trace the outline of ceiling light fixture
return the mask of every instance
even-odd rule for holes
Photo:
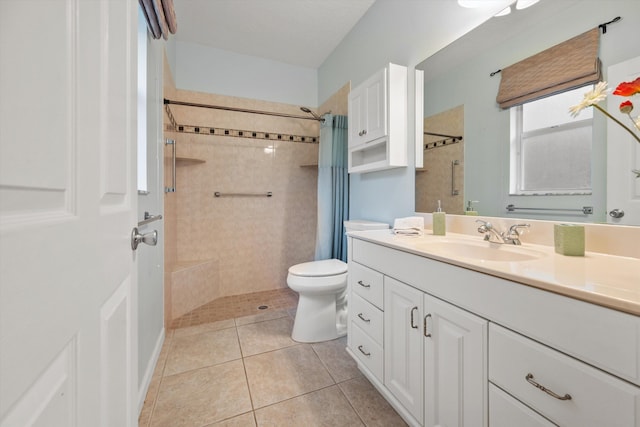
[[[511,6],[509,6],[507,7],[498,13],[493,16],[498,17],[509,15],[511,12]]]
[[[533,5],[539,1],[540,0],[517,0],[516,5],[516,9],[521,10],[529,7]]]

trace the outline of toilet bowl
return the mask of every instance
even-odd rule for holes
[[[340,260],[333,259],[301,263],[290,267],[288,271],[287,281],[288,287],[300,294],[292,334],[293,341],[308,343],[327,341],[346,335],[347,331],[347,264]],[[376,223],[369,221],[344,221],[346,231],[372,229],[389,228],[389,224]]]

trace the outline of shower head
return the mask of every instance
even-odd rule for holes
[[[300,107],[301,111],[310,114],[317,120],[324,123],[325,119],[319,116],[310,109],[306,107]]]

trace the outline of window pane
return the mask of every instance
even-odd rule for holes
[[[528,132],[537,129],[547,128],[564,124],[579,120],[589,119],[593,117],[593,108],[587,108],[581,112],[579,116],[575,119],[569,113],[569,107],[579,104],[583,98],[585,93],[591,90],[591,86],[586,86],[528,103],[523,105],[523,131]]]
[[[555,132],[526,137],[522,138],[522,186],[524,191],[535,191],[539,192],[565,190],[591,190],[591,127],[589,121],[589,125],[576,128],[559,130]]]

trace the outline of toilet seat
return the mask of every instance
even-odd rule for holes
[[[330,259],[324,260],[303,263],[295,265],[289,268],[288,272],[292,275],[306,277],[321,277],[332,276],[346,273],[348,265],[342,261],[337,259]]]

